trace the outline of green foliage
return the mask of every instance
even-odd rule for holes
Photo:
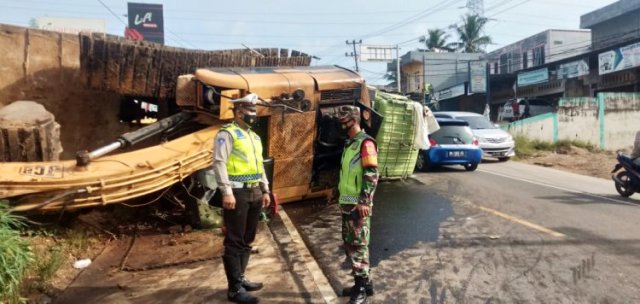
[[[49,280],[53,278],[55,274],[60,268],[62,266],[65,259],[64,254],[64,246],[57,244],[41,252],[38,252],[38,258],[35,264],[35,270],[38,277],[38,285],[44,286]]]
[[[489,19],[478,15],[468,15],[461,17],[461,23],[452,25],[449,27],[456,32],[459,38],[458,47],[459,51],[467,53],[485,53],[484,49],[487,45],[492,44],[492,40],[490,36],[484,35],[484,30],[486,25],[489,21]]]
[[[25,219],[10,212],[6,201],[0,201],[0,303],[6,302],[9,303],[17,303],[21,301],[19,294],[23,278],[28,267],[33,260],[33,255],[30,249],[28,242],[21,237],[17,229],[23,228]]]
[[[428,35],[421,37],[419,40],[420,43],[424,43],[427,49],[432,52],[451,52],[455,49],[455,45],[446,41],[451,37],[442,29],[428,29]]]
[[[572,146],[582,148],[587,150],[591,152],[596,152],[600,151],[599,147],[591,143],[575,140],[559,140],[556,144],[556,150],[562,148],[568,148]]]
[[[514,138],[516,149],[516,158],[536,157],[544,151],[551,151],[558,152],[567,151],[573,147],[577,147],[585,149],[591,152],[598,152],[599,150],[597,146],[586,142],[575,140],[559,140],[558,142],[554,143],[546,141],[536,140],[531,140],[523,136],[516,136]]]

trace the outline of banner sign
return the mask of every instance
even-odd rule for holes
[[[558,79],[564,79],[577,77],[587,75],[589,74],[589,66],[586,60],[582,60],[574,61],[569,63],[561,64],[557,71],[557,75]]]
[[[640,66],[640,42],[618,48],[599,54],[599,75],[615,72],[622,70]]]
[[[163,8],[162,4],[132,3],[128,2],[128,22],[129,26],[125,32],[127,38],[138,40],[142,37],[142,40],[164,44]]]
[[[548,68],[545,68],[526,72],[518,73],[517,78],[517,87],[532,85],[547,82],[549,78]]]
[[[459,96],[464,95],[465,95],[466,91],[465,90],[465,84],[463,83],[440,91],[439,91],[434,94],[435,99],[439,101],[442,100]]]
[[[469,83],[470,85],[469,90],[469,94],[478,93],[486,93],[486,88],[487,84],[486,77],[486,62],[482,61],[477,62],[469,62]]]

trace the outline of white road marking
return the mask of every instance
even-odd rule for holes
[[[559,190],[575,193],[581,194],[602,199],[622,204],[630,206],[634,206],[638,207],[638,204],[636,204],[621,200],[607,197],[595,194],[577,190],[557,186],[546,183],[540,182],[535,181],[517,177],[511,176],[504,174],[492,172],[484,170],[476,170],[485,173],[521,181],[537,185],[542,186],[553,188]]]

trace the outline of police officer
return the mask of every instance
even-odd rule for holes
[[[242,98],[232,100],[234,117],[233,122],[223,126],[216,136],[214,147],[214,159],[213,168],[218,186],[222,194],[222,203],[224,210],[224,220],[226,231],[224,242],[224,249],[223,262],[228,284],[228,299],[233,302],[240,303],[258,303],[258,298],[251,295],[247,292],[261,289],[264,284],[251,282],[244,276],[251,252],[251,244],[255,239],[258,221],[262,209],[270,205],[269,187],[263,164],[261,138],[250,129],[257,121],[256,111],[257,95],[249,94]]]
[[[373,289],[369,274],[369,259],[370,219],[372,212],[373,197],[378,181],[377,147],[374,139],[365,133],[360,126],[360,111],[358,107],[346,105],[337,108],[335,116],[347,133],[348,139],[342,154],[339,184],[338,189],[338,200],[342,214],[342,235],[346,256],[350,259],[355,283],[350,292],[349,304],[360,304],[367,303],[367,295],[373,294]]]

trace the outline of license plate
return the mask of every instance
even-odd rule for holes
[[[465,156],[465,152],[463,151],[449,151],[448,154],[449,157],[456,158],[463,157]]]

